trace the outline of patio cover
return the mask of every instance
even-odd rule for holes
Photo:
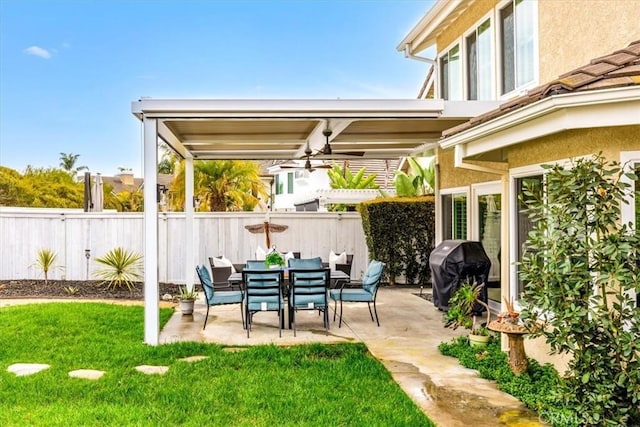
[[[158,141],[162,140],[185,159],[185,200],[193,200],[193,160],[218,159],[257,160],[261,159],[286,160],[303,158],[306,145],[316,154],[327,142],[322,130],[329,129],[333,132],[329,138],[333,154],[317,156],[326,159],[349,159],[353,152],[359,152],[358,158],[388,159],[416,155],[433,147],[438,143],[443,131],[496,107],[499,103],[487,101],[401,100],[210,100],[174,100],[145,98],[132,103],[132,113],[143,123],[144,191],[144,234],[145,343],[157,346],[159,333],[158,270],[158,207],[156,201]],[[186,226],[185,276],[187,286],[192,286],[196,262],[193,251],[193,204],[187,203],[185,207]]]

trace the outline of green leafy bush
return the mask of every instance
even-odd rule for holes
[[[429,256],[434,247],[435,237],[435,207],[433,195],[409,198],[380,198],[360,203],[357,208],[361,215],[364,233],[369,252],[371,258],[386,263],[385,272],[391,284],[395,283],[395,277],[404,274],[408,284],[418,283],[423,285],[430,277],[430,271],[428,261]]]
[[[571,408],[579,419],[579,425],[609,425],[613,426],[640,425],[640,313],[631,291],[640,292],[640,237],[627,224],[620,224],[620,207],[630,186],[621,180],[625,173],[618,162],[605,162],[601,155],[576,160],[569,168],[559,165],[544,165],[547,172],[542,191],[529,188],[525,191],[530,217],[535,225],[528,237],[519,275],[525,284],[522,317],[535,336],[544,336],[553,352],[572,354],[568,371],[560,391],[563,406]],[[632,180],[638,179],[634,174],[625,174]]]
[[[103,257],[96,258],[95,261],[105,266],[95,273],[96,277],[101,278],[108,288],[120,288],[125,286],[131,291],[134,287],[134,282],[142,279],[141,269],[142,265],[142,256],[134,252],[130,252],[120,247],[118,247],[106,253]]]

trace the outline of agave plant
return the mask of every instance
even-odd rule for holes
[[[49,249],[44,248],[38,251],[36,262],[33,264],[43,271],[44,276],[45,284],[48,284],[48,276],[49,272],[55,269],[61,269],[62,267],[55,265],[57,257],[57,253]]]
[[[95,273],[96,277],[103,280],[102,284],[106,284],[106,288],[121,288],[124,284],[131,292],[134,288],[134,282],[142,279],[141,269],[142,265],[141,263],[142,257],[139,253],[130,252],[120,247],[117,247],[106,253],[103,257],[96,258],[95,261],[105,266]]]

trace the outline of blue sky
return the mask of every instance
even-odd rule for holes
[[[322,1],[158,1],[154,0],[66,1],[0,0],[0,164],[23,172],[26,166],[58,167],[60,152],[81,154],[78,163],[105,175],[118,174],[118,167],[131,168],[138,176],[142,170],[140,124],[131,113],[131,102],[142,97],[165,98],[344,98],[415,98],[427,70],[427,64],[406,59],[395,47],[431,6],[432,0]]]

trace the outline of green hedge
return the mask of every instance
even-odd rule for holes
[[[395,284],[395,277],[404,274],[408,284],[422,284],[428,281],[430,277],[428,258],[434,247],[435,237],[435,204],[433,195],[432,196],[408,197],[380,198],[358,204],[358,209],[361,215],[366,241],[371,259],[381,260],[386,264],[385,271],[391,284]]]

